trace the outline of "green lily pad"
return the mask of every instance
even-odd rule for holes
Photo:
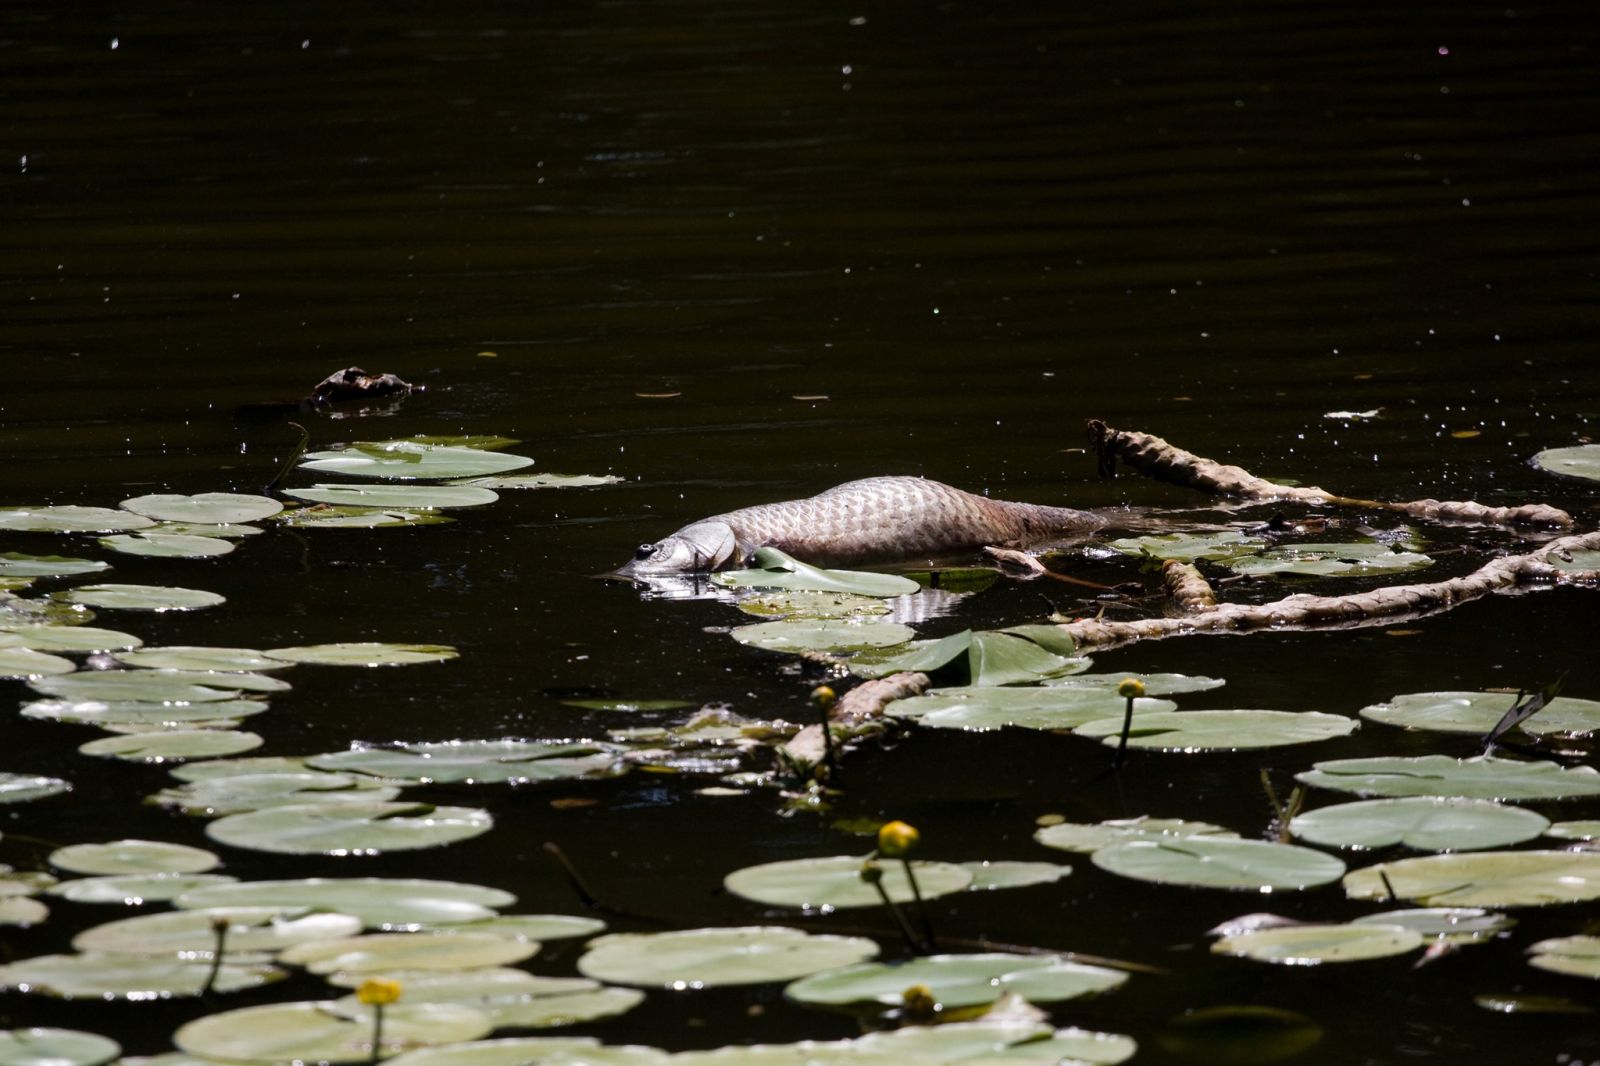
[[[1226,563],[1261,552],[1269,546],[1267,541],[1235,531],[1220,531],[1207,533],[1175,533],[1116,539],[1109,542],[1109,547],[1125,554],[1150,556],[1157,559],[1190,562],[1202,559],[1217,562]]]
[[[219,525],[249,522],[271,517],[283,510],[283,505],[275,499],[258,495],[210,492],[193,495],[179,494],[151,494],[122,501],[119,508],[152,519],[174,522]]]
[[[48,889],[49,894],[77,903],[108,904],[139,906],[146,903],[170,901],[185,892],[211,885],[232,883],[237,879],[228,875],[200,873],[156,873],[121,874],[78,878],[61,882]]]
[[[707,928],[657,933],[618,933],[595,938],[577,964],[580,973],[593,979],[624,985],[686,989],[785,981],[862,961],[877,955],[877,944],[865,938],[810,934],[787,927],[759,926],[755,927]]]
[[[321,473],[333,473],[347,476],[394,480],[407,480],[482,477],[524,468],[534,463],[533,458],[478,449],[400,439],[378,442],[357,442],[333,450],[308,453],[300,464],[302,468]]]
[[[613,749],[593,742],[543,741],[509,739],[406,744],[395,747],[358,747],[345,751],[307,757],[307,765],[322,770],[355,772],[406,783],[526,783],[577,778],[614,776],[625,769]]]
[[[196,610],[224,603],[226,598],[214,592],[176,587],[128,584],[100,584],[83,586],[57,594],[62,599],[68,602],[106,609],[144,610],[158,612]]]
[[[82,754],[100,757],[109,757],[138,762],[163,762],[231,755],[255,749],[264,742],[262,737],[252,732],[220,729],[177,729],[158,732],[144,732],[112,736],[85,743],[77,749]]]
[[[213,557],[231,553],[235,549],[232,542],[223,538],[154,532],[140,532],[103,537],[98,542],[102,547],[124,554],[139,556],[167,558],[190,558]]]
[[[865,1063],[874,1066],[907,1066],[911,1063],[923,1066],[927,1058],[910,1059],[899,1053],[864,1049],[859,1041],[847,1040],[816,1041],[805,1040],[790,1044],[767,1044],[733,1045],[703,1051],[678,1053],[670,1058],[671,1066],[860,1066]]]
[[[1572,550],[1547,553],[1544,557],[1545,562],[1559,570],[1588,571],[1600,570],[1600,550]]]
[[[31,897],[0,894],[0,926],[13,926],[26,927],[43,923],[48,920],[49,910],[45,904]]]
[[[220,722],[236,723],[240,720],[269,710],[267,702],[251,700],[228,700],[193,703],[170,703],[146,701],[41,700],[24,705],[20,711],[23,717],[97,726],[112,731],[150,732],[187,726],[197,728],[232,728],[214,725]]]
[[[103,703],[132,702],[199,703],[229,701],[239,696],[239,690],[229,686],[236,675],[207,674],[197,675],[205,680],[196,680],[197,674],[150,670],[110,670],[106,671],[83,671],[74,674],[40,678],[29,683],[29,687],[40,694],[76,703],[91,702]]]
[[[1529,964],[1540,969],[1568,975],[1600,980],[1600,936],[1586,935],[1576,935],[1559,938],[1547,939],[1536,943],[1529,948]]]
[[[249,1007],[208,1015],[184,1024],[172,1036],[173,1043],[188,1054],[224,1061],[366,1063],[372,1058],[371,1042],[373,1025],[370,1009],[343,1009],[334,1003],[301,1001]],[[492,1022],[484,1013],[456,1004],[407,1004],[402,1002],[383,1008],[383,1058],[418,1045],[441,1045],[479,1038],[490,1030]]]
[[[1073,962],[1059,956],[1022,955],[1002,953],[979,953],[975,954],[927,956],[896,965],[866,963],[815,974],[788,985],[784,995],[801,1003],[840,1005],[872,1002],[892,1006],[900,1006],[906,988],[922,984],[932,992],[934,999],[946,1008],[972,1006],[993,1002],[1004,992],[1011,991],[1034,1003],[1057,1002],[1107,991],[1126,983],[1127,973]]]
[[[539,941],[593,936],[605,931],[606,923],[598,919],[571,915],[553,914],[503,914],[479,919],[430,924],[426,928],[439,932],[480,932],[502,937],[528,941]]]
[[[990,686],[1032,684],[1061,675],[1081,672],[1088,669],[1091,660],[1058,654],[1032,639],[1033,634],[1001,631],[979,632],[966,630],[928,644],[915,644],[907,651],[886,659],[857,659],[849,663],[851,671],[869,677],[880,677],[902,671],[931,673],[940,684]]]
[[[70,791],[72,787],[68,782],[54,777],[6,772],[0,772],[0,804],[23,803]]]
[[[550,489],[592,487],[614,484],[624,481],[622,477],[611,475],[579,475],[552,473],[478,477],[463,483],[490,489]]]
[[[292,664],[280,658],[269,657],[263,652],[255,649],[200,646],[161,646],[116,653],[113,658],[124,664],[141,668],[231,673],[262,672],[287,669]]]
[[[1354,925],[1370,924],[1399,926],[1413,930],[1426,939],[1440,940],[1457,944],[1466,944],[1486,941],[1515,925],[1515,921],[1503,914],[1479,908],[1448,907],[1391,910],[1362,916],[1351,921]]]
[[[337,506],[375,508],[386,510],[436,510],[482,506],[497,501],[498,495],[490,489],[458,485],[377,485],[345,486],[329,484],[319,484],[309,488],[285,490],[288,495],[304,500]]]
[[[990,1063],[1023,1061],[1042,1066],[1057,1064],[1109,1066],[1131,1059],[1138,1047],[1133,1039],[1124,1035],[1073,1028],[1054,1029],[1047,1024],[1032,1025],[1009,1021],[978,1021],[907,1027],[891,1031],[870,1032],[851,1043],[866,1055],[888,1054],[903,1062],[941,1063],[967,1061]],[[857,1061],[881,1061],[875,1058]]]
[[[1128,743],[1130,747],[1179,752],[1244,750],[1316,742],[1345,736],[1357,729],[1357,720],[1345,716],[1313,711],[1293,712],[1270,710],[1207,710],[1158,712],[1134,717]],[[1122,721],[1102,716],[1076,727],[1076,735],[1103,738],[1103,743],[1114,747],[1120,743]]]
[[[730,631],[730,635],[740,643],[772,651],[791,652],[809,651],[846,652],[865,647],[889,647],[905,643],[915,637],[915,630],[899,623],[829,619],[807,619],[803,620],[784,620],[741,626]]]
[[[797,560],[775,548],[763,547],[753,553],[754,569],[723,571],[712,576],[713,582],[725,587],[797,590],[847,593],[875,597],[894,597],[918,592],[921,588],[915,581],[896,575],[847,570],[822,569]]]
[[[0,678],[22,678],[64,674],[73,672],[78,668],[72,660],[43,652],[21,647],[0,648]]]
[[[1518,700],[1516,694],[1470,691],[1446,691],[1404,694],[1385,702],[1362,708],[1361,717],[1390,725],[1438,731],[1486,735]],[[1520,724],[1519,729],[1526,733],[1591,735],[1600,729],[1600,701],[1558,696]]]
[[[1281,965],[1306,966],[1328,963],[1363,961],[1410,953],[1422,945],[1423,937],[1416,931],[1398,926],[1376,925],[1307,924],[1254,930],[1222,938],[1212,945],[1212,952]]]
[[[1096,719],[1114,719],[1119,730],[1128,700],[1098,688],[1072,689],[1050,687],[986,688],[938,688],[920,696],[897,700],[887,706],[888,715],[912,720],[925,727],[978,731],[1014,727],[1037,729],[1071,729]],[[1163,699],[1137,698],[1134,702],[1135,722],[1155,712],[1169,711],[1177,705]]]
[[[298,774],[310,771],[303,758],[292,756],[244,756],[195,762],[172,767],[169,771],[170,776],[187,782],[235,776],[275,774]]]
[[[142,638],[118,631],[83,625],[25,624],[7,627],[1,633],[18,638],[21,646],[36,650],[84,652],[112,651],[136,648],[142,645]]]
[[[1223,679],[1175,673],[1112,673],[1100,674],[1085,673],[1047,680],[1044,687],[1064,689],[1095,689],[1114,693],[1125,680],[1135,680],[1144,686],[1145,695],[1151,697],[1163,697],[1215,689],[1226,684]]]
[[[401,792],[398,787],[385,785],[365,776],[308,771],[300,774],[260,774],[210,778],[163,790],[147,798],[147,803],[180,810],[187,814],[209,817],[218,817],[277,806],[393,800]]]
[[[1435,855],[1383,863],[1350,872],[1343,880],[1349,898],[1387,900],[1393,896],[1435,906],[1517,907],[1588,901],[1600,898],[1600,853],[1567,851],[1492,851]]]
[[[1533,466],[1551,473],[1590,480],[1600,480],[1600,445],[1586,444],[1542,450],[1531,459]]]
[[[403,984],[406,1002],[458,1003],[484,1012],[495,1022],[495,1028],[544,1028],[581,1023],[626,1012],[645,998],[637,989],[609,988],[587,978],[556,978],[536,976],[521,970],[498,967],[481,967],[467,970],[429,972],[420,970],[406,972]],[[348,988],[368,976],[364,973],[329,974],[330,982]],[[352,1007],[359,1001],[354,995],[340,1000],[341,1005]],[[520,1066],[524,1060],[516,1060],[512,1066]]]
[[[261,987],[287,976],[283,970],[264,962],[225,961],[212,976],[213,964],[209,959],[185,959],[172,956],[144,956],[96,952],[78,954],[36,956],[0,967],[0,987],[59,998],[101,1000],[122,999],[139,1001],[198,996],[210,980],[211,989],[220,994]]]
[[[540,944],[479,933],[402,932],[398,933],[373,933],[300,943],[279,953],[280,962],[301,966],[314,974],[347,973],[383,973],[408,970],[467,970],[488,966],[502,966],[522,961],[535,955]]]
[[[786,860],[750,866],[732,872],[724,878],[724,887],[733,894],[763,904],[827,912],[841,908],[881,906],[881,897],[875,888],[860,877],[867,856],[830,856],[806,859]],[[931,899],[961,891],[972,885],[973,874],[960,866],[944,862],[920,861],[912,862],[922,899]],[[915,898],[901,862],[884,860],[876,863],[882,875],[881,886],[895,902],[908,902]]]
[[[184,909],[231,906],[280,905],[332,911],[357,916],[367,928],[389,929],[412,928],[422,925],[477,920],[493,917],[496,909],[516,903],[514,895],[499,889],[452,881],[369,877],[365,878],[314,878],[245,882],[207,887],[182,894],[175,904]]]
[[[456,649],[446,645],[367,642],[344,642],[326,644],[269,649],[262,653],[269,658],[292,663],[369,667],[400,665],[447,661],[459,657]]]
[[[678,699],[577,699],[575,700],[561,700],[562,704],[583,709],[602,711],[630,712],[650,712],[676,710],[696,706],[695,702]]]
[[[121,1051],[120,1045],[106,1037],[90,1033],[64,1029],[35,1027],[0,1031],[0,1066],[98,1066],[118,1057]]]
[[[102,571],[109,568],[109,564],[97,560],[49,555],[35,555],[17,552],[0,552],[0,576],[13,577],[51,577],[72,576]]]
[[[124,839],[108,842],[67,845],[52,852],[48,861],[55,867],[75,873],[94,875],[154,874],[190,874],[207,872],[219,865],[221,860],[215,853],[205,849],[167,842],[136,839]]]
[[[122,510],[90,506],[59,505],[36,507],[0,507],[0,531],[18,532],[87,533],[113,533],[149,527],[155,524],[151,519]]]
[[[632,1045],[602,1045],[594,1038],[515,1037],[455,1044],[445,1047],[416,1049],[386,1060],[387,1066],[535,1066],[663,1066],[678,1059],[654,1048]]]
[[[406,509],[364,506],[336,506],[324,504],[287,510],[275,519],[282,524],[296,528],[356,528],[360,529],[395,528],[449,523],[455,521],[451,517],[426,509]]]
[[[327,912],[299,913],[285,906],[221,907],[199,910],[165,911],[118,919],[86,929],[73,938],[72,945],[78,951],[138,955],[197,955],[210,959],[218,940],[217,926],[227,924],[223,945],[224,955],[280,951],[292,945],[348,936],[360,930],[359,918]]]
[[[1248,575],[1279,574],[1321,577],[1364,576],[1399,573],[1431,566],[1433,560],[1425,554],[1398,550],[1386,544],[1370,542],[1349,543],[1304,543],[1280,546],[1258,554],[1232,560],[1227,564],[1238,573]]]
[[[1546,831],[1546,835],[1553,838],[1589,841],[1600,839],[1600,820],[1575,820],[1573,821],[1564,821],[1551,824]]]
[[[1161,819],[1142,816],[1136,818],[1110,820],[1095,824],[1059,823],[1042,828],[1035,832],[1034,839],[1045,846],[1082,854],[1091,854],[1101,848],[1131,840],[1142,840],[1158,842],[1198,836],[1237,839],[1237,832],[1205,822],[1176,819]]]
[[[163,521],[143,533],[166,535],[193,536],[236,540],[258,535],[265,531],[262,527],[239,523],[221,523],[181,522]]]
[[[1331,806],[1300,814],[1291,821],[1289,829],[1298,838],[1328,847],[1375,848],[1399,845],[1425,851],[1454,851],[1500,847],[1539,837],[1551,823],[1535,812],[1478,799],[1428,796],[1359,801]]]
[[[1587,767],[1563,768],[1551,762],[1525,762],[1489,756],[1460,759],[1439,755],[1412,757],[1381,757],[1333,760],[1314,764],[1314,769],[1295,775],[1300,783],[1366,796],[1454,796],[1506,800],[1554,800],[1600,795],[1600,771]]]
[[[222,817],[206,826],[207,835],[218,842],[246,849],[286,854],[369,855],[391,851],[433,847],[479,836],[493,826],[491,814],[481,809],[395,801],[359,802],[335,804],[286,805]]]
[[[972,875],[973,881],[968,887],[968,891],[985,891],[1052,883],[1072,874],[1072,867],[1056,863],[1027,862],[1019,861],[989,861],[985,860],[958,864]]]
[[[1101,848],[1092,853],[1091,862],[1109,872],[1137,880],[1202,887],[1255,891],[1297,891],[1332,882],[1345,873],[1345,864],[1337,858],[1306,848],[1262,841],[1204,836],[1193,836],[1174,839],[1137,839]]]
[[[9,632],[28,626],[48,624],[52,625],[73,626],[83,625],[95,616],[87,607],[53,598],[41,599],[29,599],[18,596],[13,592],[0,589],[0,627]]]

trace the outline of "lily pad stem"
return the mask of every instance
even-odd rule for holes
[[[1120,736],[1118,748],[1113,761],[1113,769],[1120,769],[1123,764],[1130,734],[1135,701],[1135,696],[1128,696],[1126,700],[1124,720]]]
[[[223,917],[214,917],[210,923],[214,936],[212,963],[205,980],[199,992],[199,996],[204,997],[212,991],[223,964],[226,940],[230,925],[229,921]]]
[[[263,487],[263,495],[269,495],[275,491],[287,477],[304,454],[309,445],[309,431],[303,426],[293,421],[288,423],[300,432],[300,441],[280,469],[274,478]]]
[[[564,852],[559,845],[554,842],[547,841],[541,846],[544,851],[560,868],[566,877],[570,886],[578,897],[582,907],[587,910],[603,910],[607,909],[590,890],[576,867]]]
[[[872,884],[884,906],[896,923],[909,950],[917,955],[928,954],[902,911],[892,899],[882,883],[882,870],[870,865],[863,869],[863,879]],[[868,873],[869,869],[874,872],[875,876]]]
[[[377,1003],[372,1006],[373,1016],[373,1027],[371,1052],[369,1063],[374,1065],[379,1062],[381,1057],[383,1018],[385,1006],[383,1003]]]
[[[902,856],[901,861],[910,886],[921,926],[924,953],[933,953],[936,949],[936,940],[930,915],[923,898],[910,859]]]

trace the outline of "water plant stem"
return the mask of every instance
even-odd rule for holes
[[[384,1003],[377,1003],[372,1006],[373,1014],[373,1028],[371,1053],[368,1063],[376,1064],[380,1061],[383,1021],[385,1007]]]
[[[903,912],[893,900],[882,883],[882,869],[870,862],[863,867],[862,878],[873,886],[885,908],[893,918],[909,950],[915,954],[926,954],[920,941]]]
[[[212,919],[211,926],[214,936],[212,963],[205,980],[199,992],[199,996],[204,997],[212,991],[221,969],[223,962],[227,936],[230,926],[227,918],[217,917]]]
[[[901,861],[910,886],[920,922],[924,953],[933,953],[936,949],[936,940],[930,915],[925,903],[909,857],[902,857]]]
[[[301,424],[294,422],[286,423],[298,430],[300,434],[300,439],[296,447],[286,460],[272,480],[263,487],[263,495],[271,495],[287,477],[309,446],[309,431]]]
[[[1131,726],[1134,709],[1135,697],[1130,695],[1126,699],[1124,720],[1117,751],[1113,761],[1113,768],[1120,769],[1123,764],[1131,730]]]

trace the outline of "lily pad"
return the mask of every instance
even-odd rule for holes
[[[1529,948],[1529,964],[1540,969],[1568,975],[1600,980],[1600,936],[1588,935],[1576,935],[1560,938],[1548,939],[1536,943]]]
[[[1472,691],[1442,691],[1398,695],[1387,702],[1364,707],[1360,712],[1362,717],[1390,725],[1438,731],[1486,735],[1517,701],[1516,694]],[[1600,701],[1557,696],[1520,724],[1519,729],[1528,734],[1572,734],[1586,736],[1600,730]]]
[[[83,586],[57,594],[62,599],[69,602],[106,609],[145,610],[159,612],[196,610],[224,603],[226,598],[214,592],[177,587],[128,584],[100,584]]]
[[[307,453],[300,467],[320,473],[332,473],[355,477],[397,480],[407,480],[482,477],[524,468],[534,463],[533,458],[491,451],[401,439],[378,442],[358,442],[333,450]]]
[[[158,732],[144,732],[113,736],[85,743],[77,749],[83,754],[100,757],[109,757],[138,762],[163,762],[231,755],[255,749],[263,743],[263,737],[251,732],[219,729],[177,729]]]
[[[1292,712],[1269,710],[1207,710],[1158,712],[1134,717],[1128,743],[1130,747],[1180,752],[1244,750],[1316,742],[1348,735],[1357,728],[1357,720],[1345,716],[1312,711]],[[1101,717],[1076,727],[1077,735],[1102,738],[1105,745],[1118,746],[1123,725],[1120,719]]]
[[[1131,840],[1164,841],[1198,836],[1237,839],[1239,834],[1223,827],[1203,822],[1178,819],[1162,819],[1143,816],[1137,818],[1108,820],[1097,824],[1059,823],[1039,829],[1033,836],[1036,841],[1046,846],[1076,853],[1091,854],[1101,848]]]
[[[25,624],[7,627],[1,633],[18,638],[20,646],[43,651],[62,651],[83,652],[112,651],[136,648],[142,645],[142,638],[118,631],[83,625]]]
[[[341,1063],[369,1062],[373,1055],[371,1044],[373,1025],[370,1009],[344,1009],[332,1002],[299,1001],[250,1007],[208,1015],[181,1026],[171,1037],[175,1045],[187,1053],[209,1059],[279,1062],[295,1061]],[[483,1036],[493,1026],[490,1018],[478,1011],[456,1004],[408,1004],[400,1002],[383,1009],[383,1041],[387,1054],[380,1052],[380,1059],[414,1046],[450,1044]]]
[[[310,878],[245,882],[201,888],[182,894],[175,904],[184,909],[215,907],[279,905],[333,911],[358,917],[367,928],[391,929],[412,928],[427,924],[479,920],[494,916],[495,909],[515,903],[515,897],[507,892],[485,886],[438,880],[381,878]]]
[[[114,533],[153,526],[155,522],[151,519],[122,510],[91,506],[58,505],[35,507],[0,507],[0,531],[15,531],[66,533]]]
[[[17,552],[0,552],[0,576],[11,577],[52,577],[73,576],[101,571],[109,568],[109,564],[97,560],[49,555],[35,555]]]
[[[552,473],[479,477],[464,483],[490,489],[553,489],[603,486],[623,482],[623,477],[611,475],[579,475]]]
[[[1296,837],[1328,847],[1376,848],[1400,845],[1425,851],[1451,851],[1490,848],[1519,843],[1541,835],[1551,823],[1535,812],[1478,799],[1428,796],[1360,801],[1327,807],[1297,815],[1288,826]]]
[[[1192,836],[1167,840],[1133,840],[1094,850],[1090,860],[1097,866],[1112,873],[1142,881],[1261,892],[1302,890],[1335,881],[1345,872],[1345,864],[1337,858],[1306,848],[1262,841],[1204,836]]]
[[[1384,911],[1353,919],[1351,924],[1395,925],[1414,930],[1424,938],[1459,944],[1475,943],[1485,941],[1516,924],[1514,920],[1503,914],[1479,908],[1450,907],[1392,910]]]
[[[240,720],[269,710],[267,702],[251,700],[227,700],[192,703],[170,703],[146,701],[41,700],[24,705],[20,711],[23,717],[97,726],[112,731],[150,732],[187,726],[197,728],[232,728],[215,725],[221,722],[236,723]]]
[[[0,804],[23,803],[70,791],[72,787],[68,782],[54,777],[8,772],[0,772]]]
[[[539,950],[539,943],[475,933],[402,932],[398,933],[375,933],[298,943],[280,953],[279,961],[300,966],[315,974],[346,973],[381,973],[409,970],[467,970],[489,966],[502,966],[522,961],[534,955]]]
[[[199,646],[162,646],[145,648],[116,654],[112,657],[123,664],[142,668],[231,673],[260,672],[288,669],[291,664],[280,658],[270,657],[257,649]]]
[[[1225,685],[1224,679],[1174,673],[1110,673],[1100,674],[1085,673],[1047,680],[1044,687],[1066,689],[1095,689],[1114,693],[1125,680],[1135,680],[1144,686],[1145,696],[1160,697],[1210,690]]]
[[[1052,883],[1072,874],[1072,868],[1064,864],[1015,861],[989,861],[985,860],[958,864],[972,874],[973,879],[968,891],[985,891]]]
[[[49,908],[39,900],[25,896],[0,894],[0,926],[15,926],[26,927],[43,923],[49,917]]]
[[[455,521],[451,517],[426,509],[413,510],[367,506],[346,506],[317,505],[285,511],[276,519],[282,524],[297,528],[396,528],[449,523]]]
[[[1073,962],[1059,956],[977,953],[973,954],[927,956],[896,965],[866,963],[815,974],[786,986],[785,996],[802,1003],[836,1005],[873,1002],[894,1007],[902,1003],[905,990],[915,985],[927,986],[936,1001],[947,1008],[972,1006],[994,1002],[1006,991],[1014,992],[1033,1003],[1057,1002],[1107,991],[1125,983],[1128,975],[1120,971]]]
[[[205,849],[167,842],[136,839],[124,839],[103,843],[87,843],[68,845],[57,849],[50,854],[49,861],[54,867],[76,873],[94,875],[152,874],[190,874],[206,872],[219,865],[221,860],[215,853]]]
[[[1307,966],[1328,963],[1364,961],[1409,953],[1421,946],[1424,938],[1416,931],[1398,926],[1378,925],[1307,924],[1254,930],[1222,938],[1212,945],[1212,952],[1281,965]]]
[[[212,524],[196,522],[177,522],[163,521],[143,532],[151,534],[193,536],[236,540],[258,535],[265,531],[262,527],[239,523],[224,523]]]
[[[210,778],[163,790],[146,799],[154,805],[179,809],[187,814],[214,817],[284,805],[384,801],[393,800],[400,792],[399,787],[383,785],[365,776],[309,771],[298,774],[261,774]]]
[[[1600,839],[1600,820],[1576,820],[1553,823],[1545,832],[1552,838],[1588,841]]]
[[[436,510],[482,506],[497,501],[498,495],[490,489],[458,485],[381,485],[345,486],[329,484],[319,484],[309,488],[285,490],[288,495],[308,501],[336,506],[374,508],[385,510]]]
[[[223,940],[225,956],[259,952],[277,952],[296,944],[348,936],[360,929],[359,918],[327,912],[299,913],[285,906],[253,907],[220,907],[201,910],[165,911],[119,919],[88,928],[73,938],[72,944],[78,951],[140,955],[184,955],[210,958],[217,942],[217,927],[226,923],[226,934]]]
[[[367,642],[344,642],[337,643],[269,649],[263,653],[267,657],[284,662],[365,667],[399,665],[446,661],[457,658],[458,653],[455,648],[446,645]]]
[[[840,908],[881,906],[881,897],[875,888],[860,877],[866,856],[830,856],[766,863],[742,868],[724,877],[724,887],[733,894],[763,904],[829,912]],[[973,882],[973,874],[960,866],[943,862],[919,861],[912,863],[922,898],[930,899],[962,891]],[[880,860],[881,886],[895,902],[908,902],[915,898],[901,862]]]
[[[453,1044],[447,1047],[416,1049],[386,1060],[387,1066],[535,1066],[666,1066],[677,1059],[657,1049],[634,1045],[602,1045],[594,1038],[515,1037]],[[607,989],[613,992],[625,990]]]
[[[822,569],[797,560],[775,548],[763,547],[753,553],[754,569],[726,571],[713,575],[712,581],[725,587],[797,590],[847,593],[875,597],[894,597],[918,592],[921,588],[915,581],[901,576],[859,571]]]
[[[509,739],[406,744],[395,747],[356,747],[350,750],[307,757],[307,765],[322,770],[345,771],[411,783],[527,783],[578,778],[614,776],[626,769],[610,746],[583,741],[543,741]]]
[[[521,970],[498,967],[482,967],[466,970],[429,972],[420,970],[407,972],[403,983],[405,1001],[458,1003],[484,1012],[495,1022],[495,1028],[544,1028],[582,1023],[623,1013],[642,1002],[645,994],[636,989],[610,988],[588,978],[556,978],[536,976]],[[329,981],[347,987],[364,978],[366,974],[332,974]],[[354,995],[340,1000],[341,1004],[352,1008],[359,1000]],[[521,1066],[525,1059],[514,1060],[511,1066]]]
[[[122,999],[138,1001],[197,996],[209,984],[214,992],[226,993],[261,987],[287,976],[283,970],[264,962],[226,961],[214,969],[211,960],[184,959],[172,956],[145,956],[95,952],[38,956],[0,966],[0,987],[65,999],[113,1000]]]
[[[1590,480],[1600,480],[1600,445],[1586,444],[1542,450],[1531,459],[1533,466],[1551,473]]]
[[[1203,559],[1215,562],[1228,563],[1243,557],[1256,554],[1268,547],[1268,542],[1261,538],[1251,537],[1237,531],[1220,531],[1207,533],[1182,533],[1160,534],[1112,540],[1107,546],[1128,555],[1147,555],[1157,559],[1190,562]]]
[[[696,706],[694,702],[686,700],[665,698],[663,699],[577,699],[560,701],[565,705],[589,710],[627,712],[650,712],[676,710]]]
[[[1314,764],[1314,769],[1295,775],[1300,783],[1366,796],[1454,796],[1506,800],[1556,800],[1600,795],[1600,772],[1591,767],[1563,768],[1551,762],[1525,762],[1489,756],[1457,759],[1442,755],[1411,757],[1375,757],[1327,761]]]
[[[1518,907],[1589,901],[1600,897],[1600,853],[1567,851],[1492,851],[1436,855],[1388,862],[1350,872],[1343,880],[1349,898],[1386,900],[1394,896],[1432,906]]]
[[[87,702],[109,703],[120,702],[200,703],[226,701],[238,697],[238,688],[227,687],[234,677],[218,674],[198,675],[154,670],[111,670],[107,671],[85,671],[69,675],[41,678],[29,683],[29,687],[40,694],[76,703]]]
[[[1040,1066],[1048,1064],[1111,1066],[1131,1058],[1138,1047],[1133,1039],[1124,1035],[1073,1028],[1054,1029],[1047,1024],[1032,1025],[1009,1021],[950,1022],[929,1026],[908,1026],[897,1030],[871,1032],[851,1042],[862,1054],[888,1054],[903,1062],[936,1063],[970,1061],[988,1063],[1024,1061]]]
[[[865,938],[810,934],[787,927],[759,926],[755,927],[707,928],[659,933],[618,933],[595,938],[577,964],[580,973],[595,979],[625,985],[687,989],[784,981],[859,962],[877,955],[877,944]]]
[[[1127,702],[1125,698],[1098,688],[1072,689],[1049,687],[986,687],[935,689],[921,696],[895,700],[885,710],[894,717],[910,719],[925,727],[978,731],[1014,727],[1037,729],[1070,729],[1097,719],[1114,719],[1119,731]],[[1177,705],[1167,700],[1137,697],[1134,702],[1135,722],[1153,713],[1172,710]]]
[[[21,647],[0,648],[0,678],[21,678],[63,674],[73,672],[78,668],[72,660],[43,652]]]
[[[1573,550],[1569,551],[1555,551],[1547,553],[1544,557],[1545,562],[1559,570],[1590,571],[1600,570],[1600,551],[1592,550]]]
[[[846,652],[865,647],[889,647],[902,644],[914,638],[916,634],[910,627],[896,623],[853,620],[820,619],[774,621],[738,627],[730,631],[730,635],[740,643],[772,651],[791,652],[809,651]]]
[[[967,685],[990,686],[1032,684],[1057,676],[1081,672],[1089,668],[1091,660],[1063,655],[1040,644],[1033,634],[1001,631],[981,632],[966,630],[927,644],[913,645],[909,650],[886,659],[859,659],[850,663],[851,671],[869,677],[880,677],[902,671],[914,671],[932,674],[941,685]]]
[[[258,495],[209,492],[194,495],[176,494],[152,494],[125,500],[119,505],[122,509],[152,519],[173,522],[219,525],[249,522],[271,517],[283,510],[283,505],[275,499]]]
[[[129,555],[165,558],[190,558],[213,557],[232,553],[235,544],[223,538],[154,532],[140,532],[99,538],[98,543],[107,549]]]
[[[121,1052],[120,1045],[105,1036],[73,1030],[35,1027],[0,1031],[0,1066],[97,1066],[115,1059]]]
[[[493,826],[491,814],[481,809],[395,801],[353,802],[335,805],[317,804],[279,806],[224,817],[207,825],[206,834],[218,842],[246,849],[287,854],[372,855],[390,851],[434,847],[481,835]]]
[[[232,883],[237,879],[228,875],[200,873],[157,873],[122,874],[77,878],[61,882],[48,889],[49,894],[77,903],[108,904],[138,906],[151,902],[166,902],[186,892],[210,885]]]
[[[1256,555],[1231,560],[1228,565],[1238,573],[1248,575],[1279,574],[1322,577],[1365,576],[1398,573],[1432,566],[1433,559],[1425,554],[1398,550],[1387,544],[1371,542],[1349,543],[1304,543],[1280,546]]]

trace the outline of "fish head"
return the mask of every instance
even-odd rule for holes
[[[651,574],[705,572],[723,569],[740,555],[737,538],[728,523],[717,521],[702,521],[687,526],[658,542],[641,545],[630,562],[619,569],[618,573],[624,576]]]

